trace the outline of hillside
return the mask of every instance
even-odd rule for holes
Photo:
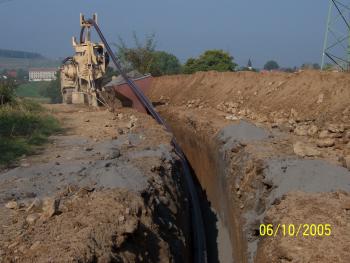
[[[44,58],[41,54],[37,53],[21,51],[14,50],[0,49],[0,57],[9,58],[20,58],[25,59],[29,58],[30,59],[40,59]]]
[[[0,49],[0,69],[26,69],[34,67],[56,67],[60,65],[59,61],[46,58],[38,53],[29,52],[13,50]]]

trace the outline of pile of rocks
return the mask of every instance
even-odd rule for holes
[[[233,102],[225,102],[218,104],[216,108],[221,111],[222,111],[226,113],[237,114],[239,110],[239,103]]]
[[[207,106],[205,102],[201,101],[201,99],[192,99],[194,100],[190,100],[185,103],[186,108],[197,108],[201,109]]]
[[[48,197],[43,199],[36,198],[27,206],[23,203],[18,203],[17,201],[13,200],[5,204],[5,207],[12,210],[22,211],[27,213],[26,222],[30,225],[34,224],[37,220],[46,221],[60,212],[59,209],[61,199],[57,197],[53,198]]]

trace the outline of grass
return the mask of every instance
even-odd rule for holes
[[[38,98],[44,98],[41,94],[43,90],[47,88],[50,84],[50,82],[27,82],[29,83],[25,83],[18,86],[15,91],[17,96],[21,97]]]
[[[25,154],[29,154],[33,153],[36,147],[47,142],[49,136],[54,133],[59,131],[60,127],[58,121],[52,116],[46,113],[41,105],[29,100],[19,100],[0,106],[0,165],[8,165],[19,157]]]

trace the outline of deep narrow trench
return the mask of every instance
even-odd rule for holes
[[[200,202],[201,209],[205,228],[205,232],[207,249],[207,255],[208,263],[232,263],[232,246],[230,238],[228,229],[223,223],[220,217],[216,211],[213,207],[205,191],[200,184],[193,168],[191,166],[191,173],[193,177],[196,187]]]
[[[247,262],[245,250],[245,242],[243,242],[239,208],[235,203],[235,197],[230,188],[233,179],[232,176],[228,176],[231,171],[229,163],[224,152],[220,151],[220,144],[214,140],[209,140],[204,136],[194,132],[194,130],[178,120],[174,120],[171,116],[165,116],[167,122],[170,126],[192,169],[192,173],[196,183],[201,203],[202,213],[204,221],[207,241],[208,263],[215,263]]]

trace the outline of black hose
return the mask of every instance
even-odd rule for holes
[[[182,150],[176,141],[175,136],[172,141],[175,151],[179,157],[181,161],[185,178],[185,182],[187,186],[190,196],[191,212],[192,232],[194,255],[194,263],[206,263],[207,261],[206,241],[204,229],[204,225],[200,207],[199,199],[197,194],[195,185],[191,176],[189,165]],[[93,25],[101,40],[105,46],[106,50],[117,69],[126,82],[139,100],[157,122],[165,127],[169,132],[170,130],[166,123],[156,111],[150,101],[143,93],[133,80],[129,78],[122,68],[118,60],[109,45],[97,24],[92,18],[87,22]]]

